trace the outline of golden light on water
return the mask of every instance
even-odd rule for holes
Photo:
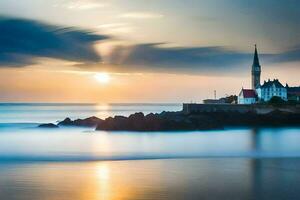
[[[113,199],[112,185],[111,184],[109,168],[110,167],[105,164],[99,164],[96,168],[97,177],[98,181],[98,189],[97,193],[96,191],[94,192],[98,195],[97,196],[96,200]]]
[[[111,77],[108,73],[104,72],[100,72],[102,73],[96,73],[94,76],[94,77],[99,83],[106,84],[110,82],[111,78]]]
[[[106,181],[108,180],[110,175],[109,172],[110,174],[109,167],[107,165],[103,164],[99,165],[97,168],[97,172],[98,178],[102,180],[106,180]]]

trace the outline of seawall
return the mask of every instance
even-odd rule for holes
[[[183,113],[188,114],[194,113],[213,112],[237,112],[242,113],[253,112],[259,114],[266,114],[277,110],[285,112],[296,113],[300,113],[300,105],[282,105],[278,106],[268,105],[258,105],[254,104],[250,105],[232,104],[183,104]]]

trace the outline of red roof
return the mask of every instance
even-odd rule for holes
[[[256,94],[255,90],[249,89],[242,89],[243,97],[246,98],[256,98]]]

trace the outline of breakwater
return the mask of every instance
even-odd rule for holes
[[[276,111],[286,112],[291,113],[300,113],[300,105],[283,105],[277,106],[271,105],[253,104],[249,105],[233,104],[183,104],[183,113],[186,114],[204,113],[225,112],[249,113],[264,114],[270,113]]]

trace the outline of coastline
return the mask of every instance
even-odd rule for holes
[[[223,129],[226,127],[243,127],[241,126],[257,128],[258,127],[266,127],[270,126],[274,127],[296,126],[294,127],[300,126],[300,112],[289,112],[278,109],[274,109],[273,111],[267,113],[253,112],[249,111],[245,112],[216,110],[217,111],[208,111],[192,112],[188,113],[184,111],[172,112],[162,112],[159,114],[155,114],[151,113],[146,115],[144,113],[140,112],[129,115],[128,117],[122,116],[109,117],[105,119],[101,119],[94,116],[89,118],[72,120],[67,118],[56,124],[40,124],[39,128],[58,128],[61,126],[88,127],[92,127],[96,130],[115,131],[141,131],[139,132],[148,131],[152,132],[159,131],[186,131],[209,130],[218,130]]]

